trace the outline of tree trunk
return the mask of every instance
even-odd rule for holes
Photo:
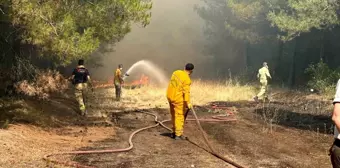
[[[278,40],[278,51],[277,55],[278,54],[276,62],[276,67],[275,67],[273,75],[277,77],[276,78],[281,76],[282,73],[279,73],[283,70],[281,70],[282,66],[283,56],[283,49],[284,43],[280,40]]]
[[[244,45],[244,52],[245,64],[246,64],[245,67],[247,71],[248,69],[248,68],[250,65],[249,55],[248,52],[249,46],[248,42],[245,42]]]
[[[325,58],[324,49],[325,45],[324,47],[325,43],[325,32],[323,31],[321,32],[320,45],[320,54],[319,52],[320,60],[321,60],[325,63],[329,62],[328,61],[326,57]]]
[[[289,76],[289,85],[290,87],[294,87],[295,83],[296,69],[296,57],[298,49],[298,39],[297,37],[294,41],[294,51],[292,56],[290,69]]]

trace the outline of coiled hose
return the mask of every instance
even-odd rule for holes
[[[170,131],[172,131],[170,128],[164,125],[165,122],[169,122],[171,120],[166,120],[160,121],[158,120],[158,116],[152,113],[139,110],[136,110],[136,112],[139,112],[153,116],[156,123],[157,124],[141,128],[137,130],[130,134],[128,141],[130,145],[126,148],[116,149],[97,150],[77,151],[63,152],[52,154],[46,155],[42,158],[48,163],[52,163],[59,164],[66,166],[69,166],[79,168],[93,168],[95,167],[83,165],[79,163],[71,161],[63,161],[50,158],[53,156],[67,155],[84,154],[101,154],[108,153],[125,152],[131,150],[134,146],[132,140],[135,134],[136,134],[147,129],[153,128],[158,126],[160,125],[166,129]],[[188,119],[185,121],[195,121],[199,128],[201,132],[206,143],[211,151],[207,151],[217,157],[234,166],[238,168],[244,168],[244,167],[237,163],[217,153],[213,147],[211,145],[207,137],[205,132],[202,127],[199,121],[216,122],[234,121],[236,119],[198,119],[198,118],[194,109],[191,110],[194,116],[194,119]],[[195,144],[194,142],[189,139],[188,140],[188,141]]]

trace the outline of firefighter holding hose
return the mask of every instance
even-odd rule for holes
[[[267,92],[268,78],[272,79],[271,78],[271,74],[270,76],[269,69],[266,61],[265,63],[264,61],[263,66],[263,67],[259,69],[257,76],[257,77],[260,81],[261,87],[260,91],[254,98],[255,101],[258,101],[260,97],[261,98],[266,99],[267,97]]]
[[[117,102],[118,101],[120,101],[121,95],[121,89],[122,85],[124,82],[124,81],[122,73],[123,65],[121,64],[119,64],[118,67],[115,72],[114,79],[115,93]]]
[[[73,70],[71,78],[73,84],[75,88],[75,95],[77,102],[78,102],[80,111],[83,116],[87,115],[86,104],[85,102],[88,89],[88,83],[92,89],[93,91],[93,89],[90,77],[89,71],[85,68],[84,63],[84,59],[83,61],[82,59],[78,61],[78,67]]]
[[[186,139],[183,135],[183,130],[186,113],[188,112],[188,109],[192,109],[192,105],[190,102],[190,90],[191,82],[190,75],[192,74],[194,67],[194,65],[190,63],[186,64],[186,65],[184,70],[178,70],[174,71],[171,77],[170,82],[168,86],[167,93],[167,97],[170,107],[171,116],[172,116],[173,131],[172,135],[175,140]]]

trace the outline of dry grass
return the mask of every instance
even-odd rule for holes
[[[57,71],[53,71],[49,70],[47,71],[42,71],[37,74],[34,81],[30,82],[26,80],[21,81],[17,83],[16,83],[15,87],[17,92],[25,95],[32,96],[36,96],[37,98],[44,99],[48,98],[50,93],[55,92],[61,93],[65,91],[68,87],[69,82]]]
[[[102,99],[100,107],[105,108],[114,105],[114,106],[126,109],[147,108],[168,108],[168,105],[166,97],[166,87],[146,86],[136,89],[123,89],[123,100],[119,103],[113,101],[115,93],[114,92],[114,88],[108,89],[105,90],[105,93],[98,94],[97,98],[109,97],[109,99]],[[255,94],[256,90],[254,87],[246,85],[244,86],[219,83],[215,82],[203,81],[197,80],[199,81],[193,81],[191,89],[191,100],[194,105],[204,105],[210,102],[217,101],[233,101],[248,100],[252,98]]]
[[[192,91],[192,103],[197,105],[201,105],[214,101],[233,101],[250,100],[256,94],[256,90],[253,86],[247,85],[231,84],[227,84],[207,81],[203,81],[197,80],[199,81],[193,81],[191,93]]]
[[[275,89],[275,91],[274,96],[271,97],[277,101],[282,102],[288,107],[295,108],[293,109],[297,110],[302,113],[307,113],[317,115],[322,115],[324,114],[329,115],[332,110],[333,106],[331,102],[332,102],[333,98],[329,98],[328,95],[318,94],[314,94],[306,92],[286,90],[280,89]]]

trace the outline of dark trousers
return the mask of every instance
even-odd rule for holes
[[[330,150],[331,161],[333,166],[333,168],[340,168],[340,140],[338,139],[336,139],[333,144]]]
[[[116,100],[118,100],[119,101],[121,97],[121,84],[115,84],[115,88]]]

